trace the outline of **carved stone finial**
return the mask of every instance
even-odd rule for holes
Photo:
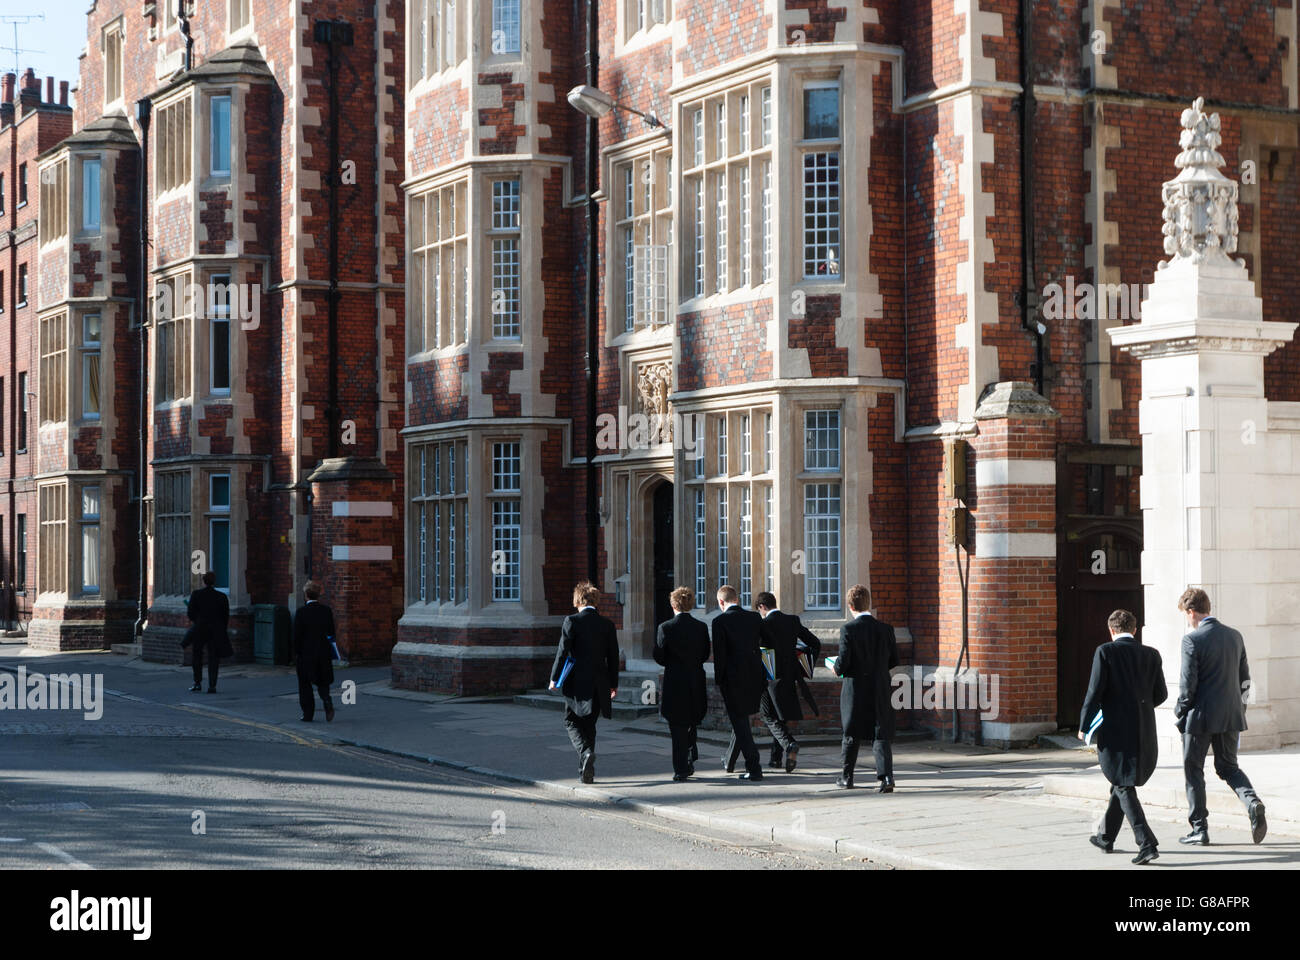
[[[671,406],[668,401],[668,397],[671,392],[671,364],[665,361],[641,365],[637,372],[637,389],[641,412],[652,418],[653,429],[652,444],[672,441]]]
[[[1174,179],[1163,184],[1164,251],[1175,260],[1188,259],[1194,263],[1229,260],[1228,255],[1236,252],[1238,229],[1238,184],[1219,172],[1225,161],[1216,148],[1222,143],[1220,116],[1216,113],[1207,115],[1204,111],[1204,98],[1197,98],[1191,107],[1181,113],[1180,152],[1174,163],[1180,172]],[[1164,269],[1171,261],[1162,261],[1157,268]],[[1235,263],[1244,269],[1244,260],[1236,259]]]

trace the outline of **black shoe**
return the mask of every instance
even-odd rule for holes
[[[1104,852],[1108,854],[1113,852],[1113,842],[1109,841],[1098,835],[1094,834],[1089,837],[1090,843]]]
[[[880,781],[878,789],[878,793],[885,794],[892,793],[895,785],[891,777]]]
[[[328,705],[325,709],[325,717],[327,722],[331,722],[334,718],[335,712],[333,705]]]
[[[1190,845],[1198,844],[1203,845],[1209,845],[1210,841],[1207,828],[1201,828],[1179,838],[1179,843]]]
[[[214,687],[209,687],[206,691],[206,693],[211,694],[213,694],[217,692],[216,688]]]
[[[673,782],[683,782],[688,781],[689,775],[685,775],[675,774],[672,778]]]
[[[1263,803],[1258,801],[1250,806],[1249,812],[1252,834],[1252,839],[1255,844],[1260,844],[1267,834],[1267,825],[1265,817],[1265,808]]]
[[[201,692],[202,688],[201,684],[195,683],[189,688],[189,692]]]
[[[738,779],[743,780],[756,781],[760,781],[763,779],[763,775],[761,771],[747,772],[739,774]]]
[[[780,760],[771,760],[770,758],[768,765],[768,769],[781,769],[784,763]]]
[[[581,783],[590,784],[594,782],[594,752],[588,751],[582,755],[580,770]]]
[[[313,718],[304,715],[300,717],[300,722],[312,722]]]
[[[841,776],[836,781],[837,786],[844,789],[853,789],[854,785],[851,778],[847,779]]]
[[[785,772],[790,773],[794,771],[797,765],[798,748],[793,748],[786,752],[784,766]]]
[[[1143,849],[1130,861],[1136,865],[1144,865],[1158,858],[1159,854],[1155,847],[1148,847]]]

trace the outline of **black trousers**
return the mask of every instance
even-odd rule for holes
[[[309,675],[298,674],[299,700],[303,717],[309,720],[313,719],[315,710],[315,695],[313,689],[313,681]],[[332,702],[329,691],[331,686],[327,683],[314,683],[315,687],[319,694],[323,705],[327,711],[333,708]]]
[[[689,776],[693,769],[693,761],[691,757],[691,750],[694,743],[694,727],[690,725],[669,724],[672,746],[672,762],[674,774],[680,776]]]
[[[202,679],[204,654],[207,653],[208,663],[209,688],[215,689],[218,677],[219,661],[216,644],[211,642],[195,642],[192,646],[192,657],[193,681],[195,685],[201,685]]]
[[[782,720],[768,691],[764,690],[760,698],[759,716],[773,737],[770,753],[770,764],[775,765],[781,764],[785,750],[798,749],[798,743],[788,729],[786,722]]]
[[[1240,732],[1226,732],[1214,734],[1183,734],[1184,769],[1189,812],[1189,822],[1194,830],[1206,829],[1208,820],[1204,767],[1207,751],[1213,748],[1215,773],[1231,787],[1248,809],[1259,800],[1249,779],[1236,763]]]
[[[690,725],[689,730],[688,759],[691,764],[698,762],[697,730],[696,725]]]
[[[739,756],[744,755],[746,768],[749,773],[762,775],[761,759],[750,728],[750,715],[728,709],[728,716],[732,726],[732,733],[724,759],[727,772],[733,772]]]
[[[877,780],[893,782],[892,756],[892,742],[887,739],[874,739],[872,747],[876,770]],[[847,780],[852,781],[859,750],[860,738],[843,737],[841,758],[842,776]]]
[[[1158,847],[1156,839],[1146,821],[1144,812],[1139,800],[1136,787],[1111,784],[1109,804],[1104,816],[1102,839],[1108,843],[1114,842],[1125,817],[1127,817],[1140,850]]]
[[[596,733],[596,725],[599,713],[594,707],[591,714],[585,717],[579,717],[566,708],[564,721],[567,733],[580,761],[585,753],[590,752],[594,754]]]

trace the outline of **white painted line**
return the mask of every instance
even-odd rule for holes
[[[24,842],[24,839],[22,838],[0,837],[0,843],[19,843]]]
[[[336,545],[332,546],[331,560],[336,561],[392,561],[392,547],[388,545],[381,546],[373,545]]]
[[[39,848],[67,863],[75,869],[84,869],[88,870],[93,869],[91,866],[78,860],[66,852],[51,844],[43,842],[36,842],[35,845]]]
[[[379,517],[393,517],[393,503],[388,501],[337,501],[332,504],[332,516]]]

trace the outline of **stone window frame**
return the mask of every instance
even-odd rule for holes
[[[408,90],[429,79],[460,66],[466,59],[465,29],[467,0],[412,0],[408,5],[407,21],[408,53]],[[448,34],[448,19],[452,28]]]
[[[232,40],[252,34],[254,23],[252,0],[228,0],[226,5],[227,21],[226,31],[228,44]],[[237,15],[242,15],[241,21],[237,23]]]
[[[235,474],[228,469],[214,469],[202,471],[204,493],[203,532],[207,549],[206,560],[206,569],[215,572],[214,555],[214,525],[225,523],[227,540],[226,547],[227,560],[226,587],[221,587],[219,579],[216,588],[230,597],[234,583],[235,559],[234,526]],[[220,504],[216,498],[216,478],[224,478],[226,482],[226,503]]]
[[[748,416],[751,426],[757,417],[775,413],[773,398],[756,399],[691,411],[682,415],[703,414],[705,427],[701,460],[708,457],[710,465],[702,478],[686,466],[690,463],[679,451],[677,475],[682,477],[690,526],[685,553],[698,607],[704,612],[716,604],[716,588],[728,580],[738,587],[748,558],[752,594],[759,592],[758,575],[762,571],[764,583],[776,572],[767,559],[779,517],[762,513],[763,525],[758,523],[757,505],[765,503],[776,479],[771,469],[753,472],[765,452],[756,448],[758,437],[751,433],[750,471],[741,471],[739,453],[741,419]],[[720,445],[719,424],[726,420],[727,468],[725,473],[715,470]],[[744,527],[742,490],[748,490],[750,526],[747,532]],[[721,494],[726,491],[726,531],[724,536],[720,516]],[[704,517],[700,518],[697,491],[703,494]],[[727,549],[725,570],[720,555],[724,541]],[[720,578],[708,590],[709,575]],[[776,585],[769,582],[767,588],[775,591]],[[705,541],[701,550],[700,533]]]
[[[469,547],[468,435],[462,433],[412,441],[408,446],[408,514],[406,606],[423,605],[438,607],[466,606],[469,595]],[[448,589],[444,600],[444,578]],[[428,523],[431,507],[433,523]]]
[[[676,292],[679,309],[697,309],[718,304],[751,300],[773,279],[771,268],[774,220],[771,214],[771,191],[762,189],[771,182],[775,147],[770,132],[771,113],[762,112],[762,103],[772,103],[774,76],[763,72],[682,101],[678,109],[682,164],[678,194],[692,216],[680,218],[677,269],[685,279]],[[769,252],[766,280],[764,250]],[[744,202],[746,208],[742,217],[739,205]],[[748,128],[742,133],[742,120]]]
[[[619,13],[622,25],[621,34],[624,43],[630,42],[639,34],[648,33],[658,27],[667,26],[673,19],[673,0],[621,0]]]
[[[67,539],[69,482],[65,479],[37,484],[38,558],[38,578],[36,590],[38,598],[51,594],[68,596],[68,568],[70,561]]]
[[[153,133],[154,151],[154,176],[155,204],[167,194],[187,189],[193,181],[193,123],[194,101],[191,88],[187,88],[184,92],[156,108]]]
[[[491,484],[487,494],[487,504],[491,541],[489,557],[491,568],[491,603],[519,603],[522,599],[523,577],[523,501],[524,497],[523,470],[525,444],[522,438],[487,437],[485,441]],[[503,561],[506,567],[502,573],[497,572],[498,560]]]
[[[524,339],[524,320],[526,315],[525,292],[527,281],[524,259],[524,214],[525,198],[524,179],[521,171],[484,172],[484,267],[483,274],[488,284],[488,320],[483,324],[484,341],[518,343]],[[503,273],[501,278],[514,280],[513,298],[506,296],[507,288],[497,286],[499,265],[508,270],[512,266],[504,254],[508,246],[501,246],[502,256],[498,261],[499,245],[512,244],[514,249],[513,274]],[[503,205],[504,217],[498,211],[498,200],[514,202],[513,212]],[[513,195],[506,193],[498,194],[498,185],[515,184]],[[498,310],[498,303],[511,305],[514,310]],[[508,222],[512,214],[514,221],[513,226]],[[503,315],[511,319],[498,321]]]
[[[68,153],[63,153],[39,166],[38,176],[39,180],[40,206],[38,211],[39,231],[39,247],[43,248],[51,244],[62,242],[68,237],[70,227],[69,204],[69,173],[70,159]]]
[[[408,253],[407,276],[407,303],[418,307],[410,316],[418,322],[408,323],[408,360],[447,349],[458,350],[469,342],[468,296],[470,280],[469,205],[470,177],[463,173],[455,178],[437,182],[427,189],[407,197]],[[431,282],[428,264],[435,253],[439,259],[438,296],[430,313],[428,292]],[[449,212],[453,231],[445,237],[441,236]],[[434,223],[438,227],[439,239],[430,239]],[[437,214],[430,204],[430,198],[436,198]],[[445,311],[455,311],[446,317]]]
[[[193,281],[192,267],[187,266],[155,280],[154,291],[155,301],[160,287],[169,283],[173,289],[171,317],[160,317],[156,308],[151,311],[150,323],[153,328],[152,343],[152,393],[155,409],[166,409],[191,402],[194,395],[193,368],[194,328],[201,304],[194,303],[190,293]],[[164,362],[169,368],[167,378],[162,373]],[[178,350],[174,347],[178,342],[183,346]]]
[[[189,466],[178,469],[158,469],[154,476],[150,535],[152,543],[154,602],[165,596],[187,597],[191,591],[193,476]]]
[[[104,402],[103,357],[104,335],[104,314],[98,309],[79,314],[77,326],[77,345],[79,361],[76,366],[76,384],[75,395],[79,398],[78,409],[80,422],[97,423],[102,421]],[[96,384],[95,411],[89,411],[87,388],[89,380],[88,367],[93,356],[96,368]],[[99,320],[98,339],[92,340],[88,337],[89,322],[93,317]]]
[[[796,531],[800,548],[803,552],[805,564],[802,579],[802,605],[804,611],[831,612],[841,610],[845,567],[845,547],[846,539],[845,506],[847,479],[845,472],[846,452],[845,404],[811,400],[796,402],[791,412],[799,430],[794,492],[797,499],[800,521]],[[816,500],[829,500],[833,487],[838,504],[835,555],[833,562],[834,577],[817,575],[814,571],[814,551],[817,545],[813,543],[810,521],[833,514],[809,514],[806,509],[811,495]],[[810,415],[832,411],[836,413],[836,446],[838,465],[834,467],[809,466],[808,427]],[[818,591],[815,584],[819,583],[833,580],[835,587]]]
[[[100,39],[100,48],[103,58],[103,98],[102,113],[107,114],[112,108],[124,105],[125,77],[124,73],[125,35],[124,16],[120,15],[102,28]]]
[[[485,54],[481,62],[491,64],[522,61],[525,42],[525,31],[529,24],[528,12],[526,0],[491,0],[491,4],[482,18],[482,41]],[[498,29],[510,26],[508,19],[503,19],[499,27],[497,17],[499,5],[504,12],[509,12],[508,7],[515,11],[515,25],[518,32],[518,48],[513,50],[507,48],[504,43],[509,41],[509,34],[502,29],[502,50],[497,51]]]
[[[674,234],[675,222],[672,144],[665,139],[657,137],[648,143],[641,143],[632,151],[620,151],[609,158],[608,175],[613,187],[609,198],[606,272],[608,317],[622,319],[609,325],[606,345],[613,346],[634,339],[636,334],[671,324],[674,318]],[[638,260],[644,264],[662,258],[663,284],[662,318],[656,321],[653,309],[638,308],[635,282]],[[633,295],[632,304],[627,300],[629,289]]]
[[[792,220],[794,243],[793,276],[796,283],[842,284],[846,242],[850,234],[846,221],[846,170],[843,162],[844,148],[846,142],[843,71],[837,68],[798,72],[792,79],[793,113],[792,136],[794,165],[793,174],[795,216]],[[808,164],[818,156],[835,157],[836,184],[835,205],[836,230],[835,257],[826,260],[827,268],[808,273],[809,253],[808,233],[809,213],[809,197]],[[838,137],[810,139],[805,138],[805,92],[811,89],[824,89],[834,87],[838,92]],[[814,163],[813,172],[821,168]]]
[[[77,579],[79,596],[101,596],[105,595],[103,537],[103,507],[105,484],[97,480],[77,485],[78,523],[78,536],[73,550],[72,565],[79,573]],[[93,529],[95,546],[96,584],[88,585],[86,581],[87,535]],[[87,512],[87,493],[91,490],[96,491],[94,514]]]
[[[197,354],[208,358],[204,371],[206,396],[226,399],[232,395],[235,370],[233,352],[235,341],[231,334],[232,312],[231,296],[238,295],[233,283],[234,274],[233,267],[224,267],[222,272],[213,269],[206,274],[203,286],[204,302],[203,316],[194,318],[192,331],[201,331]],[[226,387],[215,386],[217,353],[214,348],[216,328],[218,324],[226,325],[226,352],[227,358]],[[213,295],[220,290],[223,276],[226,295],[225,302]]]
[[[73,158],[78,172],[75,209],[70,215],[70,220],[74,217],[78,226],[75,232],[77,238],[96,238],[102,236],[105,219],[103,206],[105,195],[105,156],[101,153],[76,154]],[[87,226],[86,217],[88,203],[87,191],[88,179],[88,165],[93,163],[96,167],[95,188],[97,195],[96,213],[97,221],[93,226]]]
[[[231,88],[214,88],[201,91],[204,120],[201,149],[206,173],[204,184],[220,184],[229,183],[233,178],[237,155],[235,147],[236,115],[236,100],[235,91]],[[215,112],[215,102],[224,99],[227,103],[227,168],[223,171],[216,170],[213,163]]]
[[[38,425],[41,429],[48,424],[58,424],[67,422],[67,411],[69,335],[68,329],[69,313],[65,310],[57,312],[41,316],[38,321],[38,355],[39,359],[38,398]]]

